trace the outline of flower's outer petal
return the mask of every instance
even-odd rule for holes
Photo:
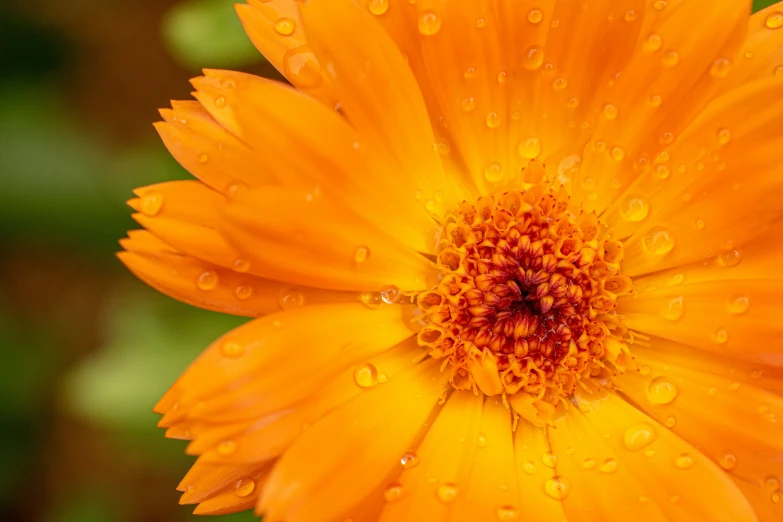
[[[779,131],[780,121],[783,116],[783,79],[773,78],[746,85],[714,101],[672,145],[666,153],[667,164],[662,163],[645,171],[628,190],[628,197],[642,199],[648,214],[642,221],[623,219],[623,211],[628,204],[627,198],[620,198],[602,218],[608,223],[613,223],[611,233],[618,239],[626,238],[624,271],[631,277],[689,263],[737,249],[761,234],[779,217],[782,207],[778,193],[783,186],[779,158],[783,137]],[[657,179],[658,168],[665,168],[669,179]]]
[[[276,179],[258,168],[258,160],[252,150],[214,120],[198,101],[172,101],[172,109],[161,109],[161,114],[165,121],[155,123],[155,127],[168,150],[177,161],[193,175],[214,189],[226,193],[241,184],[253,187],[274,183]]]
[[[546,493],[546,486],[556,475],[556,471],[551,466],[551,460],[544,460],[545,456],[551,455],[551,449],[546,430],[532,424],[525,420],[517,418],[518,423],[515,433],[514,447],[515,457],[514,463],[518,481],[521,501],[520,510],[520,520],[535,520],[539,522],[566,522],[566,515],[561,500],[553,498]]]
[[[781,502],[780,482],[771,481],[763,486],[748,483],[742,480],[734,479],[735,484],[740,490],[754,509],[759,522],[776,522],[783,519],[783,502]]]
[[[783,357],[780,348],[769,340],[783,338],[783,325],[779,320],[783,314],[783,304],[779,301],[783,292],[783,280],[765,280],[761,273],[756,280],[728,280],[699,283],[685,283],[674,286],[666,286],[656,291],[647,292],[633,298],[622,299],[618,305],[618,311],[625,319],[625,325],[636,331],[655,335],[688,345],[734,357],[776,366],[783,366]]]
[[[269,62],[297,88],[317,98],[330,107],[335,107],[337,102],[334,86],[328,76],[323,73],[321,65],[307,45],[307,38],[302,26],[295,0],[248,0],[248,4],[237,4],[235,7],[246,32],[253,43]]]
[[[439,371],[437,361],[430,360],[389,382],[355,398],[316,423],[281,457],[271,474],[257,509],[270,522],[285,520],[291,522],[332,520],[342,516],[356,501],[378,487],[389,472],[400,465],[400,459],[431,412],[446,383],[446,374]]]
[[[237,422],[256,419],[310,396],[347,368],[392,347],[412,335],[403,316],[403,307],[387,305],[373,311],[361,304],[336,304],[332,305],[318,305],[285,311],[259,318],[231,331],[212,344],[187,370],[157,405],[155,410],[165,414],[159,425],[167,427],[185,419],[219,422]],[[280,368],[289,368],[298,374],[295,378]]]
[[[575,412],[556,424],[556,429],[548,429],[553,451],[558,457],[557,469],[562,476],[567,477],[570,470],[581,472],[580,479],[588,473],[582,467],[586,455],[595,459],[594,478],[570,484],[571,490],[565,500],[566,513],[572,518],[582,520],[585,515],[580,509],[595,507],[595,520],[607,521],[632,519],[653,520],[702,520],[736,522],[756,520],[753,510],[727,474],[694,447],[614,394],[610,394],[595,408],[586,405],[587,412]],[[606,486],[613,478],[621,476],[625,478],[610,489]],[[608,463],[595,457],[604,457],[605,452],[613,461]],[[720,495],[705,495],[704,491],[721,491]],[[559,428],[573,422],[568,432]],[[574,447],[573,455],[567,455],[569,445]],[[589,433],[590,441],[577,437]],[[571,498],[574,502],[577,510],[571,511]],[[592,451],[597,456],[588,455],[586,451]],[[599,446],[602,437],[604,441],[603,447]],[[605,504],[600,504],[599,499],[605,499]]]
[[[193,79],[197,91],[195,95],[216,120],[257,154],[256,168],[273,175],[283,184],[317,193],[332,193],[342,204],[370,222],[384,228],[414,249],[428,252],[433,246],[424,235],[435,226],[425,207],[427,198],[436,198],[432,194],[416,202],[416,192],[421,189],[410,176],[371,152],[361,141],[361,135],[339,114],[313,99],[283,84],[243,73],[211,70],[204,73],[208,76]]]
[[[476,441],[468,440],[465,444],[476,444],[478,447],[464,495],[460,495],[454,503],[450,520],[454,522],[470,522],[478,520],[490,520],[497,518],[519,516],[521,501],[516,472],[512,463],[514,458],[513,436],[511,420],[512,414],[499,395],[489,398],[485,401],[481,416],[481,429]]]
[[[727,0],[714,1],[708,10],[700,0],[660,3],[665,9],[657,10],[653,1],[647,2],[639,40],[628,63],[619,71],[620,75],[611,87],[596,94],[602,112],[592,129],[593,138],[585,148],[580,169],[573,186],[576,203],[583,202],[586,209],[601,212],[628,188],[639,173],[634,167],[643,156],[648,165],[660,161],[658,154],[668,148],[671,137],[679,141],[684,130],[711,99],[712,94],[719,88],[744,40],[751,2]]]
[[[560,485],[558,490],[553,485],[546,491],[564,495],[563,508],[568,519],[589,522],[604,522],[625,520],[658,521],[671,520],[656,502],[660,498],[667,502],[667,497],[659,484],[650,489],[633,473],[633,469],[624,462],[621,450],[604,438],[604,432],[597,431],[577,407],[572,407],[563,419],[547,431],[552,450],[537,461],[536,466],[547,461],[557,474],[556,478]]]
[[[431,264],[428,259],[399,242],[393,237],[360,219],[356,215],[321,197],[313,197],[295,189],[280,187],[267,187],[263,189],[237,193],[226,209],[226,216],[221,230],[250,262],[270,277],[303,285],[340,290],[380,290],[391,285],[407,290],[424,290]]]
[[[638,407],[693,445],[734,477],[762,487],[769,476],[783,481],[783,463],[779,460],[783,450],[783,425],[779,421],[783,413],[783,397],[779,394],[781,385],[781,370],[755,367],[724,358],[722,367],[684,346],[654,338],[649,348],[635,346],[633,352],[643,372],[629,372],[615,379],[618,389]],[[768,382],[775,390],[771,391],[762,387]]]
[[[750,18],[749,32],[743,48],[735,65],[726,81],[725,85],[721,86],[721,93],[726,92],[750,82],[775,76],[783,76],[783,31],[778,24],[778,28],[772,28],[767,24],[774,26],[774,15],[780,15],[783,11],[783,6],[779,2],[753,14]]]
[[[385,507],[380,518],[380,522],[393,522],[418,519],[430,522],[446,521],[452,512],[451,485],[462,485],[467,483],[477,448],[475,442],[478,438],[481,421],[483,397],[464,391],[456,391],[449,398],[422,442],[415,452],[418,464],[403,471],[399,479],[406,494],[397,502],[390,503]],[[457,487],[455,491],[458,496],[465,493],[464,488]]]
[[[279,311],[288,304],[287,297],[296,295],[295,303],[303,305],[326,303],[355,302],[360,299],[359,294],[294,286],[284,283],[237,272],[202,260],[175,249],[147,231],[131,231],[128,238],[120,241],[125,251],[117,254],[120,260],[138,277],[157,290],[176,299],[198,307],[220,312],[251,317]]]
[[[435,139],[426,106],[417,82],[396,44],[368,11],[352,0],[314,0],[301,5],[300,9],[311,44],[317,54],[336,76],[338,95],[346,115],[359,134],[359,143],[373,153],[385,159],[399,178],[408,180],[423,196],[420,204],[430,201],[429,208],[441,215],[455,208],[471,191],[454,180],[447,177],[436,150]],[[360,29],[363,36],[362,45],[356,45],[347,38],[334,38],[334,34],[347,34]]]
[[[265,462],[239,466],[235,465],[221,465],[198,460],[191,468],[179,485],[177,489],[183,493],[179,504],[199,504],[196,509],[196,514],[220,514],[231,513],[251,509],[258,498],[264,482],[274,462]]]
[[[227,425],[213,424],[201,426],[192,429],[194,441],[187,448],[188,454],[201,454],[204,461],[240,463],[259,462],[279,456],[303,431],[330,411],[374,386],[380,386],[413,367],[421,352],[414,338],[410,338],[397,346],[345,369],[340,375],[320,389],[312,396],[297,402],[290,401],[281,405],[279,410],[251,422]],[[365,368],[374,368],[379,377],[375,377],[375,385],[360,386],[356,379],[357,372],[366,371]],[[236,443],[236,451],[228,456],[219,451],[220,443],[230,439]]]

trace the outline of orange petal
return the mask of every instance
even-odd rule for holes
[[[385,160],[395,173],[396,179],[409,183],[423,194],[423,201],[431,201],[431,209],[441,215],[454,209],[471,191],[470,187],[457,186],[456,180],[447,178],[436,150],[435,139],[427,110],[417,82],[399,49],[370,13],[351,0],[319,0],[302,4],[300,9],[311,44],[318,56],[332,67],[337,78],[338,95],[346,115],[358,132],[360,144]],[[339,33],[349,34],[359,28],[362,32],[363,45],[355,45],[348,39],[333,37]]]
[[[580,170],[573,187],[576,202],[583,201],[587,210],[602,211],[626,189],[639,174],[632,166],[643,156],[649,164],[667,147],[671,136],[679,141],[684,130],[711,99],[711,95],[718,89],[742,44],[746,32],[750,3],[727,1],[714,2],[709,10],[698,2],[668,2],[663,10],[657,10],[653,2],[647,3],[638,42],[632,56],[610,88],[595,95],[603,113],[592,129],[592,139],[585,149]],[[668,167],[676,170],[677,162]]]
[[[254,320],[226,334],[211,345],[183,375],[161,401],[165,404],[173,404],[161,421],[160,426],[169,426],[186,418],[214,422],[236,422],[256,419],[309,396],[347,368],[392,347],[413,334],[403,317],[403,307],[385,305],[374,311],[361,304],[318,305],[285,311]]]
[[[514,446],[515,457],[514,461],[522,504],[520,508],[521,520],[535,520],[541,522],[561,522],[565,520],[565,515],[562,504],[559,498],[554,498],[546,493],[546,485],[550,484],[550,492],[553,484],[562,482],[555,482],[556,472],[552,467],[551,450],[546,430],[517,418]]]
[[[775,76],[779,77],[783,76],[783,32],[780,27],[774,28],[775,15],[779,16],[783,11],[779,2],[753,14],[750,19],[748,35],[743,48],[739,54],[737,61],[720,92],[726,92],[750,82]]]
[[[363,394],[339,408],[315,424],[283,455],[271,474],[257,510],[270,522],[288,521],[293,522],[338,518],[360,498],[372,492],[382,481],[389,471],[400,465],[400,459],[430,413],[446,382],[446,374],[439,372],[437,361],[429,360],[385,385]]]
[[[449,398],[420,445],[408,458],[416,459],[406,466],[399,479],[405,493],[400,500],[386,505],[380,518],[380,522],[390,522],[404,520],[424,520],[435,522],[449,520],[454,500],[465,493],[465,485],[469,477],[477,449],[476,443],[479,433],[483,400],[481,396],[468,392],[456,391]]]
[[[772,475],[783,480],[783,465],[778,461],[783,449],[783,426],[777,421],[783,413],[781,370],[756,367],[726,359],[718,367],[718,359],[703,356],[678,344],[654,339],[650,348],[638,347],[633,351],[644,372],[629,372],[615,379],[616,385],[634,404],[695,446],[717,464],[735,477],[760,486]],[[765,385],[774,391],[764,389]]]
[[[264,273],[274,278],[317,287],[345,290],[381,290],[390,284],[405,290],[424,290],[426,277],[431,270],[429,260],[400,243],[393,237],[358,218],[357,216],[322,197],[314,197],[295,190],[278,187],[268,187],[264,189],[238,193],[227,208],[224,230],[228,238],[255,265],[262,267]]]
[[[425,201],[436,197],[422,193],[421,201],[416,202],[416,190],[423,190],[361,144],[359,135],[340,115],[307,96],[279,83],[245,74],[226,71],[206,71],[208,76],[192,80],[198,91],[195,95],[205,106],[211,115],[258,154],[259,158],[254,167],[276,176],[282,183],[314,192],[330,193],[367,220],[387,230],[417,250],[426,251],[434,247],[425,235],[434,225],[425,207]]]
[[[262,480],[272,468],[273,462],[263,462],[244,465],[229,465],[209,463],[199,459],[194,464],[180,483],[177,489],[183,493],[180,504],[193,504],[202,502],[222,492],[229,490],[233,492],[236,488],[236,482],[247,479]]]
[[[253,43],[269,62],[297,88],[319,99],[329,107],[334,107],[337,102],[334,86],[330,78],[325,74],[317,58],[307,46],[307,38],[302,26],[295,0],[249,0],[247,5],[238,3],[235,7],[246,32]]]
[[[768,485],[760,486],[748,483],[738,479],[733,479],[736,485],[746,498],[753,508],[758,518],[759,522],[775,522],[783,519],[783,502],[780,501],[781,497],[780,489],[780,481],[772,482]]]
[[[297,403],[283,404],[280,410],[248,423],[233,424],[229,426],[213,424],[194,431],[195,440],[188,447],[188,454],[203,454],[202,460],[233,463],[258,462],[279,456],[304,431],[330,411],[362,393],[376,386],[381,386],[415,365],[415,360],[423,353],[413,337],[386,351],[345,369],[342,373],[311,396]],[[220,451],[220,444],[228,439],[236,443],[236,451],[228,456]]]
[[[274,182],[275,178],[259,170],[256,164],[258,160],[252,150],[227,131],[211,117],[198,101],[172,102],[173,109],[162,109],[161,114],[166,121],[156,123],[155,127],[172,156],[189,172],[214,189],[226,193],[230,192],[241,183],[250,186],[257,186]]]
[[[713,102],[661,158],[667,160],[645,171],[628,190],[629,196],[637,198],[647,209],[646,216],[630,213],[631,219],[623,218],[623,212],[629,205],[627,198],[622,198],[603,216],[607,223],[612,223],[612,235],[618,239],[630,236],[625,245],[625,273],[633,276],[693,262],[738,248],[766,230],[781,211],[780,198],[774,196],[783,185],[779,173],[779,153],[783,138],[778,131],[783,109],[783,82],[774,79],[746,85]],[[659,179],[661,170],[672,179]]]
[[[289,284],[239,273],[185,254],[164,243],[147,231],[130,232],[130,239],[120,241],[126,251],[117,254],[120,260],[139,278],[157,290],[178,300],[198,307],[230,314],[254,317],[292,307],[308,304],[359,301],[359,294],[292,286]]]
[[[568,415],[548,432],[557,461],[556,468],[560,475],[570,480],[564,504],[568,517],[580,520],[620,521],[631,518],[635,520],[706,520],[755,521],[754,513],[744,497],[725,473],[695,448],[615,395],[611,394],[593,411]],[[705,491],[721,492],[716,495],[704,495]],[[586,464],[586,458],[592,458],[595,462]]]

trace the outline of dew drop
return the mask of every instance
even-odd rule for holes
[[[371,309],[376,309],[380,306],[381,302],[381,296],[380,292],[363,292],[360,296],[362,303],[366,306]]]
[[[714,339],[716,343],[720,344],[724,344],[728,342],[728,332],[724,329],[720,328],[714,332]]]
[[[671,428],[673,428],[676,424],[676,419],[675,417],[670,415],[666,418],[664,423],[666,427]]]
[[[704,229],[706,225],[705,221],[701,218],[697,218],[694,223],[695,227],[700,230],[702,230]]]
[[[407,452],[402,455],[400,461],[403,468],[408,469],[415,467],[419,464],[419,458],[415,452]]]
[[[595,460],[591,458],[586,458],[583,462],[582,464],[582,468],[588,470],[593,469],[595,466]]]
[[[209,291],[213,289],[217,286],[218,282],[218,275],[213,271],[205,271],[199,275],[196,284],[199,289],[203,291]]]
[[[141,212],[146,215],[152,217],[158,215],[163,205],[164,197],[160,192],[153,191],[145,193],[141,198],[140,207]]]
[[[656,0],[652,3],[655,10],[661,11],[665,9],[669,3],[665,0]]]
[[[539,139],[535,137],[531,137],[527,139],[520,142],[518,146],[518,151],[521,156],[528,159],[534,159],[538,157],[541,153],[542,147]]]
[[[496,512],[497,518],[500,521],[512,521],[517,520],[519,515],[517,509],[510,505],[505,505],[499,507]]]
[[[737,461],[736,455],[730,452],[726,452],[721,455],[718,462],[723,469],[730,470],[734,469],[736,467]]]
[[[364,245],[360,245],[355,249],[353,258],[355,263],[360,264],[365,262],[369,259],[370,255],[370,248]]]
[[[780,29],[783,25],[783,13],[777,11],[772,13],[766,18],[765,22],[765,26],[770,29]]]
[[[750,306],[750,302],[748,297],[743,295],[736,295],[731,297],[729,301],[728,308],[731,314],[736,315],[741,315],[747,312]]]
[[[656,438],[657,434],[653,425],[646,422],[639,422],[628,427],[624,436],[625,447],[634,452],[639,451],[650,445]]]
[[[385,384],[387,381],[388,383],[388,375],[385,373],[379,373],[377,379],[379,384]]]
[[[479,448],[483,448],[487,446],[488,441],[486,435],[482,433],[481,432],[478,436],[477,441],[477,445]]]
[[[289,310],[301,307],[305,304],[305,297],[302,292],[290,289],[286,289],[281,292],[279,298],[279,304],[283,310]]]
[[[401,294],[399,290],[396,286],[389,286],[381,291],[381,297],[384,303],[389,304],[393,304],[399,301]]]
[[[781,486],[781,481],[776,477],[771,475],[764,478],[764,489],[769,492],[776,492],[780,490]]]
[[[644,50],[648,52],[657,52],[662,47],[663,41],[660,35],[656,34],[651,34],[646,40],[644,44]]]
[[[458,489],[456,485],[452,483],[444,483],[437,489],[436,494],[438,500],[445,504],[451,504],[456,498],[458,494]]]
[[[544,465],[550,468],[554,468],[556,465],[558,460],[557,456],[550,452],[542,454],[542,461]]]
[[[645,376],[650,375],[651,372],[651,368],[649,366],[645,365],[640,368],[640,371],[641,375]]]
[[[371,13],[375,15],[381,15],[385,13],[388,9],[389,5],[387,0],[369,0],[368,7]]]
[[[685,281],[685,275],[682,273],[677,273],[673,275],[672,275],[670,279],[669,283],[671,286],[675,286],[681,284]]]
[[[219,96],[215,98],[214,103],[215,107],[220,108],[218,109],[223,108],[226,106],[227,102],[225,97],[223,96]]]
[[[761,370],[755,369],[757,370],[752,370],[750,374],[751,378],[755,380],[761,379],[763,377],[763,373]]]
[[[644,196],[637,194],[631,194],[625,198],[622,204],[621,211],[622,216],[627,220],[633,222],[638,222],[643,220],[649,215],[649,204]]]
[[[203,153],[198,156],[198,162],[201,164],[206,164],[209,160],[209,155],[205,153]]]
[[[231,358],[236,358],[241,356],[245,353],[245,349],[243,345],[237,342],[233,341],[224,341],[221,346],[221,351],[224,356]]]
[[[426,11],[421,13],[418,20],[418,29],[421,34],[427,36],[435,35],[441,29],[441,19],[437,14],[431,11]]]
[[[555,476],[548,479],[545,484],[545,493],[555,500],[562,500],[566,498],[570,490],[569,483],[564,477]]]
[[[715,78],[719,79],[724,78],[729,74],[731,67],[731,61],[725,58],[720,58],[714,61],[710,69],[710,75]]]
[[[680,455],[675,459],[675,464],[678,468],[683,469],[689,469],[694,466],[695,460],[689,453],[684,453]]]
[[[733,391],[737,391],[741,386],[742,385],[738,382],[733,382],[729,387],[730,390]]]
[[[476,21],[476,27],[480,29],[486,27],[486,23],[487,23],[485,18],[478,18]]]
[[[777,77],[783,76],[783,65],[779,65],[777,66],[776,66],[773,72],[774,76]]]
[[[649,449],[645,451],[645,455],[647,458],[651,458],[654,457],[655,453],[655,450],[651,449]]]
[[[662,98],[660,95],[654,94],[656,95],[652,95],[649,99],[649,102],[652,107],[659,107],[662,103]]]
[[[478,73],[475,67],[468,67],[463,74],[464,78],[469,79],[473,79],[477,77]]]
[[[660,314],[665,318],[672,321],[677,321],[683,316],[684,312],[684,300],[682,296],[677,297],[672,299],[667,303],[667,307],[660,310]]]
[[[228,440],[229,441],[224,441],[220,443],[217,447],[217,452],[220,456],[224,456],[224,457],[232,455],[236,452],[237,446],[234,441]]]
[[[649,230],[645,236],[643,242],[647,251],[654,255],[659,256],[669,253],[675,247],[675,239],[669,230],[663,227],[658,226]]]
[[[720,264],[725,267],[732,267],[737,266],[740,262],[742,258],[741,254],[737,249],[733,249],[728,251],[721,254],[718,259]]]
[[[610,153],[611,158],[616,161],[621,161],[625,156],[625,152],[623,148],[619,146],[615,146],[611,148]]]
[[[599,469],[601,473],[610,474],[615,472],[617,468],[617,462],[613,459],[608,457],[604,462]]]
[[[488,113],[486,117],[486,125],[490,128],[497,128],[500,124],[500,119],[497,113],[493,111],[489,113]]]
[[[780,503],[781,499],[781,494],[777,492],[773,492],[770,496],[770,500],[775,504]]]
[[[283,36],[289,36],[294,33],[295,27],[295,22],[291,19],[283,17],[277,20],[274,24],[274,28],[277,33]]]
[[[404,490],[402,484],[398,482],[393,482],[386,487],[384,491],[384,497],[387,502],[395,502],[400,500],[404,494]]]
[[[675,51],[668,51],[663,57],[661,61],[663,66],[668,67],[672,67],[676,66],[679,62],[679,54]]]
[[[233,267],[236,272],[244,273],[249,271],[250,267],[250,262],[243,259],[239,258],[233,261]]]
[[[502,168],[500,164],[495,161],[487,166],[484,170],[484,175],[486,180],[491,183],[496,183],[502,180],[503,176]]]
[[[722,128],[717,131],[717,138],[720,145],[726,145],[731,141],[732,135],[730,129]]]
[[[656,178],[661,179],[667,179],[670,175],[670,170],[667,166],[663,164],[658,164],[653,171]]]
[[[363,388],[373,388],[378,382],[378,375],[377,368],[372,363],[367,362],[357,365],[354,371],[354,379],[357,385]]]
[[[604,117],[608,120],[612,120],[616,119],[619,111],[615,105],[607,103],[603,106],[603,110],[602,112]]]
[[[529,71],[533,71],[539,68],[544,61],[544,50],[540,47],[536,45],[532,45],[525,50],[524,57],[522,61],[522,66]]]
[[[535,470],[535,466],[532,461],[528,461],[523,462],[522,467],[523,471],[527,474],[530,475],[534,474]]]
[[[678,388],[674,381],[664,376],[659,376],[652,379],[648,385],[647,394],[650,401],[655,404],[668,404],[674,401],[678,394]]]
[[[565,78],[559,77],[554,80],[552,84],[552,88],[556,90],[564,90],[567,85],[567,81]]]
[[[476,100],[472,97],[468,97],[463,100],[462,104],[462,108],[463,112],[469,112],[473,111],[476,107]]]
[[[629,11],[625,13],[624,18],[625,21],[630,23],[631,22],[635,21],[638,17],[638,16],[637,12],[633,10],[629,10]]]
[[[247,285],[239,285],[235,290],[235,295],[237,299],[242,300],[246,300],[253,296],[254,291],[252,287]]]
[[[313,52],[306,46],[301,46],[296,48],[290,49],[286,52],[283,58],[283,73],[295,86],[305,89],[314,89],[320,86],[323,81],[320,66]]]
[[[543,13],[541,9],[534,8],[529,11],[527,17],[528,21],[533,24],[539,24],[543,19]]]
[[[243,498],[249,496],[255,489],[256,485],[254,479],[242,479],[237,482],[235,491],[237,496]]]

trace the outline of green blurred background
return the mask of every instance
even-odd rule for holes
[[[270,77],[280,76],[256,53],[242,31],[229,0],[1,0],[0,5],[0,520],[4,522],[174,522],[192,520],[191,507],[179,506],[175,487],[193,460],[183,454],[184,443],[164,439],[151,408],[158,398],[208,343],[242,319],[197,310],[160,295],[133,278],[114,257],[118,239],[135,226],[125,205],[133,187],[188,176],[168,155],[151,126],[169,99],[188,99],[190,90],[187,80],[204,67],[239,69]],[[219,518],[226,522],[253,521],[249,513]],[[774,0],[756,0],[755,9],[772,4]]]

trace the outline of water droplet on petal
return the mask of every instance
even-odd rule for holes
[[[381,300],[381,296],[380,292],[363,292],[360,296],[362,303],[366,306],[371,309],[376,309],[380,306]]]
[[[624,442],[626,447],[631,451],[639,451],[650,445],[655,439],[657,435],[655,428],[652,424],[645,422],[639,422],[628,427],[624,436]]]
[[[678,394],[678,388],[674,381],[664,376],[658,376],[651,380],[648,386],[647,394],[650,401],[655,404],[668,404],[674,401]]]
[[[644,44],[644,50],[651,53],[660,50],[663,44],[663,41],[660,35],[656,34],[651,34],[646,40]]]
[[[456,499],[458,492],[457,486],[452,483],[444,483],[437,489],[436,496],[442,503],[447,504],[451,504]]]
[[[294,33],[295,27],[295,23],[293,20],[284,17],[277,20],[274,24],[274,28],[277,33],[283,36],[289,36]]]
[[[237,482],[235,491],[237,496],[244,498],[250,495],[255,489],[255,481],[252,479],[242,479]]]
[[[231,358],[236,358],[241,356],[245,353],[245,349],[243,345],[237,342],[233,341],[224,341],[221,346],[221,351],[224,356]]]
[[[710,69],[710,75],[715,78],[719,79],[724,78],[729,74],[731,67],[731,61],[725,58],[720,58],[714,61]]]
[[[765,21],[765,26],[770,29],[780,29],[783,25],[783,13],[777,11],[768,15]]]
[[[502,180],[503,176],[502,168],[500,164],[495,161],[487,166],[484,170],[484,175],[486,180],[491,183],[496,183]]]
[[[534,159],[538,157],[541,153],[542,147],[539,139],[535,137],[530,137],[525,140],[521,141],[518,146],[518,151],[521,156],[528,159]]]
[[[438,33],[441,27],[441,19],[437,14],[431,11],[426,11],[419,14],[418,25],[419,32],[423,35],[430,36]]]
[[[567,85],[567,81],[565,78],[559,77],[554,80],[552,84],[552,88],[555,90],[564,90]]]
[[[625,152],[623,148],[619,146],[615,146],[611,148],[610,153],[611,158],[616,161],[620,161],[624,159],[625,155]]]
[[[476,107],[476,102],[474,98],[472,97],[468,97],[463,100],[462,105],[462,110],[465,112],[469,112],[473,111]]]
[[[587,458],[583,461],[582,466],[582,468],[588,470],[593,469],[595,465],[595,460],[591,458]]]
[[[663,57],[661,61],[663,66],[668,67],[672,67],[676,66],[679,62],[679,54],[675,51],[668,51]]]
[[[384,303],[389,304],[393,304],[398,302],[401,297],[401,293],[396,286],[389,286],[381,291],[381,296]]]
[[[247,285],[239,285],[235,290],[235,295],[237,299],[242,300],[246,300],[253,296],[254,291],[252,287]]]
[[[200,274],[197,280],[196,284],[199,289],[203,291],[208,291],[213,289],[217,286],[218,282],[218,275],[213,271],[209,270],[204,272]]]
[[[497,518],[500,521],[513,521],[518,519],[518,512],[516,508],[510,505],[505,505],[498,508],[496,512]]]
[[[674,237],[668,229],[663,227],[658,226],[649,230],[645,236],[643,242],[645,247],[651,254],[659,256],[664,255],[671,251],[675,245],[675,241]]]
[[[675,461],[676,466],[681,469],[688,469],[694,466],[695,460],[691,455],[687,453],[683,453],[676,458]]]
[[[158,215],[163,205],[164,197],[160,192],[153,191],[145,193],[141,198],[140,207],[141,212],[146,215],[152,217]]]
[[[616,119],[619,111],[613,104],[608,104],[608,103],[603,106],[603,113],[604,117],[608,120],[612,120]]]
[[[541,9],[534,8],[529,11],[527,17],[528,21],[533,24],[537,24],[541,22],[543,18],[543,13]]]
[[[675,417],[670,415],[666,418],[664,423],[666,427],[670,428],[674,427],[676,423],[676,419]]]
[[[622,216],[628,221],[637,222],[641,221],[646,218],[649,213],[649,204],[644,196],[637,194],[631,194],[624,199],[621,209]]]
[[[549,452],[542,454],[542,461],[544,465],[550,468],[554,468],[556,465],[558,459],[557,456],[550,452]]]
[[[717,133],[717,138],[720,145],[726,145],[731,141],[732,135],[730,130],[725,128],[720,128]]]
[[[419,464],[419,458],[415,452],[405,452],[401,458],[401,464],[405,469],[409,469],[414,467]]]
[[[206,164],[209,160],[209,155],[205,153],[203,153],[198,156],[198,162],[202,164]]]
[[[748,311],[750,306],[750,302],[748,297],[743,295],[735,295],[730,298],[728,307],[731,314],[736,315],[740,315],[744,314]]]
[[[602,473],[609,474],[614,473],[617,468],[617,462],[611,458],[607,458],[604,462],[599,469]]]
[[[302,292],[290,289],[285,289],[280,293],[279,300],[279,304],[283,310],[289,310],[301,307],[305,304],[305,297]]]
[[[500,119],[497,113],[493,111],[489,113],[488,113],[486,117],[486,125],[490,128],[497,128],[500,124]]]
[[[370,248],[364,245],[361,245],[356,248],[354,252],[354,259],[355,263],[359,264],[363,263],[369,259],[370,255]]]
[[[368,7],[371,13],[375,15],[381,15],[385,13],[388,9],[389,5],[387,0],[369,0]]]
[[[357,385],[363,388],[370,388],[375,386],[378,382],[378,375],[377,368],[372,363],[366,362],[357,365],[354,371],[354,379]]]
[[[684,312],[684,300],[683,296],[679,296],[672,299],[667,303],[667,307],[660,310],[660,315],[669,320],[674,321],[679,320],[683,316]]]
[[[737,461],[736,455],[730,452],[726,452],[720,456],[718,463],[723,469],[730,470],[734,469],[736,467]]]
[[[543,64],[544,56],[544,52],[542,48],[536,45],[531,45],[524,50],[522,66],[529,70],[536,70]]]
[[[721,254],[718,259],[720,264],[725,267],[733,267],[739,264],[742,258],[741,254],[737,249],[733,249],[728,251]]]
[[[564,500],[568,495],[570,488],[568,481],[563,477],[556,476],[548,479],[545,484],[545,492],[552,498],[556,500]]]
[[[384,497],[387,502],[394,502],[399,501],[402,497],[404,493],[403,485],[399,482],[395,482],[388,485],[384,491]]]
[[[728,342],[728,332],[724,329],[721,328],[715,331],[714,338],[715,342],[720,344],[724,344]]]
[[[218,109],[223,108],[226,106],[227,102],[225,97],[223,96],[219,96],[215,98],[214,103],[215,107],[220,108]]]
[[[236,272],[244,273],[249,271],[250,267],[250,262],[246,260],[237,258],[233,263],[233,267]]]
[[[532,461],[527,460],[529,461],[525,461],[522,465],[522,468],[525,473],[529,475],[532,475],[535,471],[535,466]]]
[[[485,434],[481,433],[478,436],[477,441],[477,445],[479,448],[483,448],[487,446],[487,438]]]
[[[234,441],[228,440],[229,441],[224,441],[220,443],[217,447],[217,452],[220,456],[224,456],[224,457],[232,455],[236,452],[237,446]]]

